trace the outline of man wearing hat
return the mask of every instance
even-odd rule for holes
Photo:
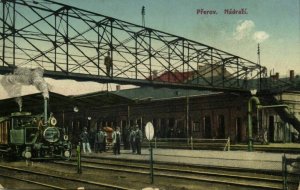
[[[132,151],[132,154],[135,154],[136,152],[136,147],[135,140],[136,136],[135,138],[136,134],[135,133],[135,128],[133,127],[132,126],[130,130],[130,134],[129,138]]]
[[[100,127],[99,126],[98,131],[95,136],[95,152],[97,153],[99,150],[101,154],[104,149],[103,146],[104,146],[105,136],[105,132],[101,130],[103,129]]]
[[[84,127],[84,129],[80,136],[81,141],[83,146],[83,153],[86,153],[86,148],[89,154],[90,152],[91,154],[91,150],[89,140],[89,135],[87,131],[87,127]]]
[[[136,125],[135,128],[135,145],[137,152],[137,154],[141,154],[141,144],[143,139],[143,135],[141,130],[140,130],[138,125]]]
[[[120,150],[121,138],[120,128],[118,127],[117,126],[115,131],[114,131],[112,135],[113,151],[115,155],[118,154],[120,154]]]

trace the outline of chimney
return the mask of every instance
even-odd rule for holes
[[[279,78],[279,72],[276,72],[275,77],[276,80],[280,79]]]
[[[294,80],[295,76],[294,70],[290,70],[290,80]]]
[[[117,91],[121,90],[121,86],[120,85],[116,85],[116,91]]]

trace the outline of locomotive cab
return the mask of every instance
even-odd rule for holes
[[[32,117],[30,112],[18,112],[10,114],[12,115],[11,120],[12,127],[10,131],[10,142],[11,144],[20,145],[30,144],[30,141],[34,141],[32,132],[33,133],[38,130],[37,129],[37,128],[32,126],[30,122],[31,122],[32,118],[30,117]]]

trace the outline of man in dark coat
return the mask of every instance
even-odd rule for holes
[[[137,154],[141,154],[141,144],[143,139],[143,135],[141,130],[140,130],[138,125],[136,125],[135,136],[135,144],[137,152]]]
[[[129,140],[130,138],[130,143],[132,151],[132,154],[136,153],[136,150],[135,137],[136,139],[135,134],[135,129],[134,131],[133,126],[130,131],[130,135],[128,136],[130,136]]]
[[[120,154],[120,150],[121,138],[120,128],[118,127],[117,126],[115,131],[114,131],[112,135],[113,151],[115,155],[118,154]]]
[[[105,63],[107,74],[106,72],[107,76],[112,76],[113,63],[111,57],[110,56],[110,52],[107,52],[107,55],[104,59],[104,65]]]
[[[89,135],[87,131],[87,129],[85,126],[84,129],[82,133],[81,132],[80,137],[83,147],[83,153],[86,153],[86,148],[89,154],[90,152],[91,154],[91,150],[89,140]]]
[[[99,150],[101,154],[104,149],[103,146],[104,146],[105,136],[105,132],[103,131],[102,130],[101,126],[98,130],[98,131],[95,136],[95,152],[97,153]]]

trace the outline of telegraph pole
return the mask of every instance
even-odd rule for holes
[[[257,61],[260,66],[260,44],[258,42],[258,47],[257,51],[258,59]]]
[[[259,90],[261,90],[262,86],[261,82],[262,84],[262,69],[260,61],[260,44],[258,43],[257,53],[258,59],[257,58],[257,63],[260,67],[259,68]]]
[[[142,26],[145,27],[145,6],[142,6],[142,12],[141,10],[142,18]]]

